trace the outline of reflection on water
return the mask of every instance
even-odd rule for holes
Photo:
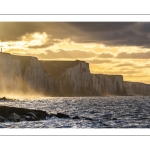
[[[51,113],[55,113],[59,112],[67,114],[71,116],[71,117],[75,116],[92,118],[92,121],[84,119],[77,120],[67,119],[59,119],[55,117],[48,119],[48,120],[29,122],[26,121],[13,123],[10,122],[0,123],[0,128],[150,128],[150,97],[148,96],[139,97],[133,96],[135,97],[129,96],[119,96],[117,97],[63,97],[43,98],[26,100],[2,101],[1,100],[0,105],[3,105],[19,107],[36,109],[48,111],[46,112]]]

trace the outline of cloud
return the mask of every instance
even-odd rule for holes
[[[122,52],[118,54],[116,58],[123,59],[121,58],[126,59],[150,59],[150,52],[146,52],[134,53],[132,53]]]
[[[8,53],[19,54],[25,53],[25,51],[21,49],[9,49],[4,52]]]
[[[83,59],[92,58],[96,57],[97,54],[95,52],[91,51],[87,51],[73,50],[68,51],[60,49],[56,51],[48,50],[47,50],[40,54],[34,54],[34,56],[38,57],[40,59]],[[28,52],[27,54],[29,54]]]
[[[130,26],[135,24],[135,22],[71,22],[67,24],[71,24],[69,25],[73,26],[83,31],[90,32],[107,32],[119,30],[122,30],[129,27]]]
[[[147,33],[150,32],[150,23],[148,22],[139,22],[138,24],[137,22],[135,26],[138,31],[141,32]]]
[[[27,47],[30,48],[37,49],[40,48],[46,48],[55,44],[52,42],[50,42],[45,44],[40,45],[30,46]]]
[[[109,53],[101,53],[97,55],[97,57],[104,58],[113,58],[115,56],[113,54]]]
[[[130,74],[130,75],[139,73],[139,71],[135,70],[131,69],[133,70],[126,69],[125,71],[124,67],[122,71],[121,69],[119,70],[110,70],[112,69],[107,70],[107,74],[116,74],[125,75],[126,73],[126,75]]]
[[[61,39],[70,38],[75,35],[77,35],[76,36],[80,34],[79,32],[76,32],[76,29],[71,27],[71,26],[64,22],[0,22],[0,40],[5,41],[14,41],[18,40],[23,36],[27,34],[32,34],[36,32],[40,32],[41,33],[45,32],[48,35],[52,36],[53,39]]]
[[[56,39],[60,39],[60,40],[69,38],[72,41],[79,43],[102,43],[108,46],[135,46],[150,47],[149,40],[150,42],[150,23],[148,22],[0,22],[0,40],[5,41],[17,41],[23,36],[27,34],[32,34],[36,32],[42,33],[44,32],[49,36],[47,37],[52,39],[52,40]]]
[[[121,63],[114,66],[117,67],[123,67],[126,66],[124,67],[129,66],[134,66],[136,64],[130,63]]]
[[[92,64],[99,64],[110,63],[114,62],[112,60],[100,59],[93,59],[91,60],[85,60],[88,62]]]

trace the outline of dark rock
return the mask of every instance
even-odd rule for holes
[[[5,122],[5,118],[4,118],[0,116],[0,122]]]
[[[70,116],[62,113],[58,113],[57,112],[56,117],[61,118],[70,118]]]
[[[53,114],[49,114],[45,112],[47,111],[44,111],[32,109],[19,108],[6,106],[0,106],[0,122],[11,121],[11,122],[28,121],[34,121],[45,120],[52,117],[73,119],[83,119],[93,121],[93,119],[92,118],[84,117],[75,116],[72,118],[68,115],[61,113]]]
[[[10,116],[9,118],[8,116],[8,120],[13,122],[17,122],[21,121],[21,117],[17,114],[16,113],[12,113]]]
[[[105,126],[110,126],[108,124],[104,123],[102,124]]]
[[[71,119],[80,119],[80,117],[76,116],[75,116]]]
[[[7,100],[7,98],[6,97],[2,97],[1,99],[0,97],[0,100]]]
[[[36,115],[34,112],[30,111],[31,112],[27,112],[27,116],[25,116],[25,119],[28,121],[37,121],[41,119],[37,116]],[[46,115],[46,117],[47,117],[47,116]],[[45,117],[45,119],[46,119],[46,118]]]
[[[56,114],[49,114],[49,116],[46,116],[49,118],[56,117]]]
[[[36,120],[35,119],[33,116],[25,116],[25,120],[28,121],[38,121]]]
[[[35,116],[34,112],[28,112],[26,113],[30,116],[32,116],[36,118],[36,114]]]
[[[92,121],[92,118],[84,117],[80,117],[86,120],[88,120]]]
[[[47,116],[48,116],[50,115],[46,113],[46,111],[37,110],[31,109],[18,108],[14,107],[2,106],[0,106],[0,116],[2,117],[2,118],[1,118],[0,117],[0,122],[3,122],[4,120],[5,119],[11,121],[17,122],[18,121],[24,121],[22,120],[32,121],[45,120]],[[3,119],[2,119],[3,117],[4,119]]]
[[[112,118],[112,114],[106,114],[102,116],[104,119],[111,119]]]
[[[6,100],[11,101],[15,99],[10,99],[5,97],[1,97],[3,98],[0,98],[0,101],[8,101]]]

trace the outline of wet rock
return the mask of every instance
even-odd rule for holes
[[[0,116],[0,122],[5,122],[5,118],[4,118]]]
[[[35,119],[33,116],[25,116],[25,120],[28,121],[38,121],[36,120]]]
[[[1,103],[3,101],[13,101],[15,99],[5,98],[7,97],[4,97],[0,98]]]
[[[102,116],[102,118],[107,119],[111,119],[112,118],[112,114],[106,114]]]
[[[108,124],[104,123],[102,124],[105,126],[110,126]]]
[[[57,112],[56,117],[61,118],[70,118],[70,116],[62,113],[58,113]]]
[[[84,117],[75,116],[71,118],[69,115],[61,113],[53,114],[49,114],[45,112],[47,111],[44,111],[32,109],[19,108],[6,106],[0,106],[0,122],[11,121],[11,122],[28,121],[36,121],[50,119],[48,118],[54,117],[66,119],[68,118],[69,119],[83,119],[93,121],[93,119],[92,118]]]
[[[1,99],[0,97],[0,100],[7,100],[7,98],[6,97],[2,97]]]
[[[80,119],[80,117],[76,116],[75,116],[71,119]]]
[[[37,121],[41,119],[37,116],[36,115],[34,112],[27,112],[27,116],[25,116],[25,119],[28,121]],[[47,116],[46,115],[46,117],[47,117]],[[46,119],[46,118],[45,117],[45,119]]]
[[[50,115],[46,113],[46,111],[37,110],[31,109],[18,108],[14,107],[2,106],[0,106],[0,113],[1,119],[0,117],[0,122],[4,122],[2,121],[9,119],[7,120],[16,122],[25,120],[30,121],[45,120],[47,116],[48,116]],[[5,119],[2,119],[3,118]]]
[[[28,112],[26,113],[30,116],[32,116],[36,118],[36,116],[34,112]]]
[[[46,117],[49,118],[56,117],[56,114],[50,114]]]
[[[14,113],[12,113],[8,119],[9,121],[18,122],[22,119],[21,118],[18,114]]]
[[[80,117],[86,120],[88,120],[92,121],[92,118],[84,117]]]

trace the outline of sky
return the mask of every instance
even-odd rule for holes
[[[150,22],[0,22],[0,45],[2,48],[3,52],[10,53],[16,55],[30,56],[34,56],[41,60],[83,60],[89,63],[90,67],[91,73],[98,74],[123,75],[125,81],[141,82],[150,84]]]

